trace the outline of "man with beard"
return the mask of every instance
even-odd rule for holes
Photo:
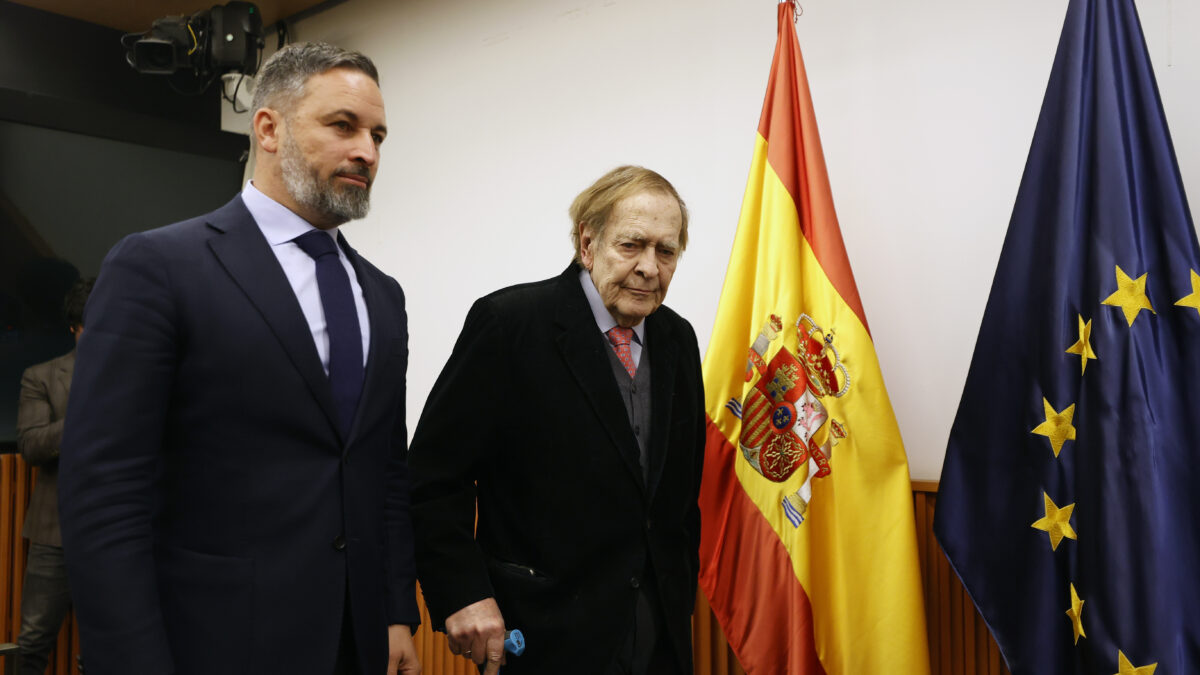
[[[261,69],[253,106],[252,137],[256,152],[253,177],[239,196],[211,214],[122,239],[107,256],[87,309],[88,331],[81,341],[60,459],[60,499],[63,540],[89,674],[383,674],[420,672],[411,635],[419,619],[415,598],[404,413],[407,333],[404,297],[399,285],[352,250],[337,227],[365,215],[386,127],[377,71],[366,56],[328,45],[300,43],[277,52]]]

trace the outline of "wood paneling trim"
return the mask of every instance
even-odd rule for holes
[[[951,569],[933,535],[932,527],[937,495],[937,483],[932,481],[913,481],[913,502],[928,628],[932,675],[1009,675],[995,643],[958,579]],[[18,455],[0,454],[0,637],[0,642],[15,642],[19,628],[20,597],[27,545],[19,535],[35,474]],[[693,650],[696,675],[746,675],[729,645],[704,595],[698,592],[693,624]],[[421,601],[422,624],[415,637],[417,651],[425,675],[474,675],[478,672],[468,660],[450,653],[444,634],[431,632],[428,612]],[[79,653],[79,637],[73,616],[68,616],[66,630],[62,631],[47,675],[79,675],[73,656]]]
[[[919,558],[924,588],[932,675],[1010,675],[993,638],[958,578],[951,568],[933,533],[933,520],[937,496],[937,481],[913,481],[913,503],[917,529]]]
[[[912,480],[911,483],[914,494],[920,493],[923,494],[931,494],[936,497],[938,490],[938,481],[926,480]]]

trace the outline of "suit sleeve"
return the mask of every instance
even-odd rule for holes
[[[106,259],[86,309],[86,330],[79,343],[60,460],[59,503],[63,538],[70,584],[83,639],[82,651],[87,654],[89,673],[136,673],[150,675],[174,672],[163,624],[155,570],[151,525],[156,497],[156,480],[163,450],[163,435],[173,381],[179,339],[173,315],[169,267],[143,235],[132,235],[116,245]]]
[[[422,590],[436,627],[442,627],[446,617],[467,605],[494,595],[488,576],[486,562],[474,538],[476,506],[476,480],[502,421],[497,416],[503,394],[499,385],[506,380],[504,370],[509,359],[503,354],[501,325],[483,299],[470,310],[462,332],[449,359],[432,390],[415,433],[410,458],[413,480],[413,516],[417,546],[417,564]]]
[[[44,466],[52,463],[59,458],[64,419],[55,419],[49,396],[49,383],[43,378],[37,376],[34,367],[25,371],[22,378],[17,417],[17,447],[26,462],[34,466]]]
[[[416,568],[414,555],[408,459],[408,443],[406,417],[406,383],[402,382],[397,399],[397,406],[387,469],[387,489],[385,505],[385,524],[387,535],[386,583],[388,596],[388,624],[407,624],[414,631],[421,621],[416,600]],[[402,291],[396,286],[399,295],[398,320],[403,332],[405,371],[407,370],[408,348],[407,318]]]

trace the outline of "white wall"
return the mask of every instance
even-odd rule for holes
[[[353,244],[400,281],[408,293],[411,331],[408,410],[411,430],[474,298],[504,285],[556,275],[570,259],[566,208],[576,193],[616,164],[639,163],[661,172],[677,186],[692,210],[692,241],[671,287],[668,303],[692,321],[704,350],[710,335],[746,178],[775,40],[776,6],[769,0],[352,0],[297,25],[297,40],[325,40],[364,51],[379,64],[390,129],[369,218],[346,229]],[[807,0],[798,27],[842,229],[916,479],[937,479],[951,422],[955,413],[1064,18],[1067,0],[922,0]],[[1138,4],[1188,191],[1200,195],[1200,46],[1200,6],[1180,0],[1140,0]]]

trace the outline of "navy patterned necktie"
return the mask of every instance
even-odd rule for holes
[[[337,254],[337,243],[327,232],[314,230],[294,239],[295,243],[315,261],[317,281],[329,339],[329,375],[343,439],[348,438],[360,398],[364,374],[362,335],[349,277]]]

